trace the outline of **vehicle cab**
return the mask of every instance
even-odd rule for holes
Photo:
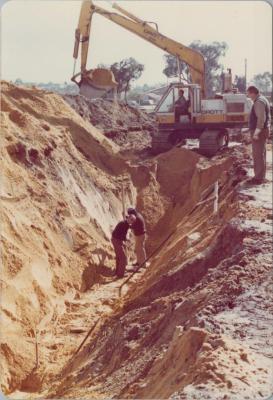
[[[181,83],[172,83],[167,90],[163,96],[155,109],[155,113],[156,113],[159,124],[169,124],[178,123],[187,124],[192,123],[195,116],[201,112],[201,89],[199,85],[193,84],[189,84],[185,85]],[[180,100],[181,98],[181,93],[183,96],[182,106]]]

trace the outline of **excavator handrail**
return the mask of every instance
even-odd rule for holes
[[[80,32],[81,36],[84,40],[82,44],[82,54],[81,71],[84,72],[86,67],[87,56],[91,23],[93,14],[96,13],[104,17],[127,30],[133,33],[156,46],[173,55],[188,65],[191,77],[193,83],[199,84],[201,88],[202,96],[205,97],[205,61],[203,55],[197,51],[190,48],[162,34],[146,22],[133,15],[133,14],[116,5],[114,7],[125,15],[122,15],[108,11],[99,6],[95,5],[91,0],[84,0],[82,6],[78,28],[75,32]],[[78,49],[77,44],[80,39],[76,34],[75,49]],[[78,51],[74,51],[74,58],[77,58]]]

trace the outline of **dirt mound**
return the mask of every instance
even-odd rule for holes
[[[80,95],[75,96],[67,95],[63,97],[83,118],[102,131],[105,135],[119,145],[123,151],[138,152],[151,146],[151,134],[155,129],[155,118],[142,111],[125,104],[115,101],[100,99],[90,100]]]
[[[163,355],[155,360],[147,376],[141,381],[131,388],[130,398],[157,398],[186,399],[193,398],[194,394],[198,396],[198,392],[207,393],[217,396],[220,390],[223,398],[238,399],[237,395],[242,383],[252,387],[252,393],[248,393],[254,397],[258,390],[262,390],[265,382],[269,383],[269,377],[267,371],[270,367],[270,362],[263,357],[255,358],[248,349],[239,345],[234,341],[226,337],[219,335],[211,334],[203,329],[194,327],[185,332],[182,327],[177,326],[172,339],[168,348]],[[259,368],[262,372],[257,379],[256,371]],[[166,372],[162,377],[162,371]]]
[[[40,334],[44,328],[42,321],[48,321],[65,311],[65,296],[73,297],[82,284],[82,275],[88,264],[94,265],[100,274],[99,266],[106,257],[112,266],[113,253],[109,240],[111,229],[122,214],[122,206],[119,194],[121,190],[121,176],[126,176],[128,167],[118,154],[118,148],[101,134],[97,129],[86,122],[58,95],[34,89],[20,88],[2,81],[1,88],[2,111],[1,116],[1,131],[2,135],[1,162],[2,178],[1,185],[1,211],[2,231],[1,252],[3,264],[2,283],[3,294],[1,303],[4,326],[1,348],[3,365],[2,384],[3,390],[9,392],[18,386],[32,369],[35,364],[35,343],[33,333],[37,330]],[[134,202],[134,194],[127,202]],[[17,337],[21,338],[19,347]],[[44,351],[42,358],[46,356]]]

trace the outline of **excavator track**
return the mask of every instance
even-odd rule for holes
[[[201,135],[199,139],[199,153],[206,156],[210,157],[214,156],[217,152],[228,145],[228,134],[227,130],[205,130]],[[179,144],[185,144],[185,140],[181,139],[174,131],[159,130],[153,135],[152,142],[152,153],[156,155],[157,154],[168,151],[173,147]]]
[[[228,146],[228,132],[225,130],[205,130],[201,135],[199,139],[199,150],[200,154],[210,157],[214,155],[221,149]]]
[[[169,150],[173,147],[173,145],[169,139],[172,132],[162,131],[158,130],[153,134],[152,141],[152,152],[154,155],[165,152]]]

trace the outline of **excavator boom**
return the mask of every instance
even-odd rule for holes
[[[91,0],[84,1],[83,0],[78,28],[76,31],[76,38],[74,56],[75,60],[78,55],[78,48],[80,39],[82,43],[81,60],[81,71],[83,72],[86,67],[90,30],[93,13],[96,13],[104,17],[156,46],[174,56],[188,65],[191,77],[193,83],[200,85],[203,97],[205,97],[205,66],[204,57],[198,52],[182,44],[159,33],[157,29],[153,27],[148,23],[136,17],[132,14],[117,5],[112,6],[124,15],[122,15],[108,11],[94,4]]]

